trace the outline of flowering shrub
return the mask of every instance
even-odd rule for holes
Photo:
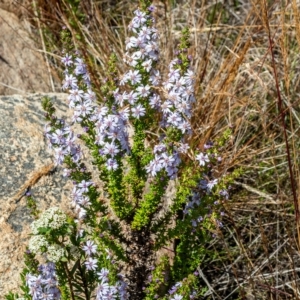
[[[68,43],[62,61],[65,66],[65,76],[62,88],[69,93],[68,104],[73,113],[71,123],[55,117],[55,108],[49,99],[45,98],[43,104],[48,122],[45,127],[45,134],[54,153],[56,164],[64,166],[64,175],[74,181],[71,198],[74,215],[68,215],[57,208],[51,208],[40,215],[30,195],[28,199],[33,215],[39,218],[31,224],[32,234],[25,257],[26,267],[23,272],[22,298],[10,292],[5,299],[174,299],[197,299],[201,293],[201,286],[198,276],[197,269],[202,259],[203,244],[215,229],[223,224],[218,220],[220,201],[228,198],[226,186],[229,181],[226,177],[214,178],[213,170],[221,159],[217,151],[225,142],[231,132],[225,132],[218,142],[205,144],[203,152],[192,148],[189,143],[192,132],[191,120],[193,104],[196,100],[194,94],[194,75],[191,65],[191,58],[187,54],[189,43],[189,30],[184,29],[175,59],[170,62],[165,81],[158,70],[159,57],[158,34],[152,14],[154,7],[144,0],[141,8],[136,10],[129,26],[132,36],[127,39],[124,58],[129,70],[119,79],[115,67],[116,57],[112,56],[107,74],[100,91],[95,91],[89,75],[88,68],[81,56]],[[99,191],[84,163],[78,139],[82,140],[89,149],[102,181],[107,201],[100,200]],[[83,133],[75,134],[72,127],[77,122],[83,127]],[[63,31],[63,38],[68,42],[69,32]],[[166,192],[170,186],[175,186],[171,194]],[[37,258],[44,260],[44,264],[40,263]]]

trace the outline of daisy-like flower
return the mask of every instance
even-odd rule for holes
[[[107,160],[106,165],[108,170],[116,170],[118,168],[118,164],[116,160],[111,158]]]
[[[144,107],[140,104],[138,104],[138,105],[132,108],[131,107],[132,116],[138,119],[143,116],[144,116],[146,111]]]
[[[67,151],[61,148],[55,148],[55,157],[56,161],[58,164],[62,164],[66,155],[68,154]]]
[[[162,102],[161,109],[164,114],[170,113],[171,112],[172,104],[171,102],[167,100],[167,102],[166,100],[163,104]]]
[[[128,80],[130,80],[132,85],[136,84],[141,82],[142,77],[138,70],[134,70],[134,71],[131,70],[125,75]]]
[[[64,81],[62,88],[64,90],[70,87],[73,89],[76,89],[77,87],[77,81],[78,81],[76,77],[75,77],[71,74],[69,75],[67,74]]]
[[[150,71],[152,67],[152,60],[150,59],[147,60],[142,63],[142,65],[145,69],[147,72],[151,72]]]
[[[106,282],[108,278],[109,272],[109,270],[105,268],[102,268],[100,272],[97,273],[98,277],[101,281]]]
[[[80,105],[77,106],[75,111],[83,117],[85,117],[89,115],[93,112],[93,108],[92,103],[91,101],[86,101],[84,102]]]
[[[109,294],[110,288],[110,287],[108,283],[102,281],[98,286],[96,292],[96,299],[108,299],[107,296],[108,292]]]
[[[169,114],[171,115],[169,115],[167,120],[169,124],[170,124],[174,127],[178,127],[179,125],[182,121],[182,119],[180,115],[176,112],[172,113]]]
[[[129,103],[129,104],[134,105],[135,103],[138,99],[138,94],[136,92],[132,91],[127,95],[127,99]]]
[[[94,258],[89,257],[87,261],[84,262],[86,263],[84,263],[88,271],[89,270],[96,270],[97,266],[97,259],[92,259]]]
[[[168,81],[171,83],[172,83],[179,79],[180,77],[180,70],[178,69],[171,69],[168,75],[168,79],[169,77]]]
[[[178,294],[175,294],[173,298],[170,300],[182,300],[183,298],[184,297]]]
[[[61,144],[63,144],[65,140],[65,134],[63,130],[59,129],[58,129],[51,135],[51,139],[52,143]]]
[[[76,68],[75,69],[75,73],[76,75],[85,74],[87,71],[86,66],[82,59],[80,58],[76,58],[75,60],[75,64]]]
[[[146,20],[146,14],[140,10],[139,9],[134,12],[136,16],[134,17],[132,21],[132,25],[134,28],[138,28],[139,27],[146,22],[147,18]]]
[[[181,153],[187,153],[188,149],[190,148],[188,144],[180,144],[179,149],[178,147],[178,152]]]
[[[82,193],[87,192],[88,192],[88,187],[92,185],[93,183],[89,181],[82,180],[78,185],[78,186],[80,189]]]
[[[86,100],[90,100],[88,101],[94,102],[96,99],[96,95],[92,90],[88,89],[86,93],[84,95],[84,99]]]
[[[178,126],[178,127],[184,135],[187,131],[187,133],[191,133],[191,126],[189,122],[185,121],[181,122]]]
[[[62,63],[66,66],[71,66],[73,63],[72,56],[68,54],[66,54],[61,60]]]
[[[155,86],[157,86],[160,82],[161,78],[160,76],[160,72],[157,70],[153,70],[151,75],[150,78],[150,82]]]
[[[200,161],[199,162],[200,167],[201,166],[205,166],[208,161],[209,163],[209,159],[207,154],[204,155],[202,152],[195,156],[196,160]]]
[[[150,93],[150,86],[148,85],[144,85],[146,86],[139,86],[136,90],[139,96],[140,95],[142,97],[147,97]]]
[[[149,103],[152,109],[153,108],[158,108],[160,106],[161,102],[160,96],[158,94],[154,94],[151,98],[150,96]]]
[[[84,247],[83,245],[82,249],[85,251],[86,255],[91,256],[93,254],[97,253],[97,245],[94,244],[96,243],[92,242],[94,241],[88,240],[85,245]]]
[[[82,205],[84,207],[89,207],[91,204],[91,202],[90,202],[88,197],[84,196],[86,197],[83,197],[78,201],[80,205]]]
[[[69,94],[68,99],[70,100],[70,104],[72,101],[72,103],[79,102],[83,99],[84,95],[84,91],[82,90],[77,89],[73,89],[71,90],[70,91],[70,96]]]
[[[214,179],[207,182],[207,188],[211,191],[214,186],[218,183],[218,180],[216,179]]]
[[[106,143],[103,150],[104,154],[111,155],[112,159],[118,152],[119,154],[119,149],[118,149],[117,145],[112,142],[113,143]]]

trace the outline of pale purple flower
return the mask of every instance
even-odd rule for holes
[[[150,59],[147,60],[142,63],[142,65],[145,69],[147,72],[151,72],[150,71],[152,67],[152,60]]]
[[[154,52],[158,51],[158,44],[155,42],[151,41],[146,44],[144,49],[145,49],[148,54],[152,53],[150,52],[156,53]]]
[[[131,49],[129,48],[137,47],[137,38],[135,37],[130,37],[130,38],[126,40],[126,50]]]
[[[89,181],[82,180],[78,185],[78,186],[80,189],[82,193],[87,192],[88,192],[88,187],[92,185],[93,183]]]
[[[218,182],[218,180],[216,179],[214,179],[207,182],[207,187],[209,190],[213,190],[212,189]]]
[[[143,116],[144,116],[146,111],[144,107],[140,104],[138,104],[138,105],[132,108],[131,107],[132,116],[138,119]]]
[[[118,168],[118,164],[116,160],[111,158],[107,160],[106,165],[108,170],[116,170]]]
[[[139,48],[137,51],[133,52],[131,56],[131,60],[129,64],[130,66],[135,67],[138,63],[140,59],[144,59],[146,55],[146,52],[144,48]]]
[[[94,258],[89,257],[87,261],[84,262],[86,263],[84,263],[88,271],[89,270],[96,270],[97,266],[97,259],[92,259]]]
[[[110,290],[110,287],[108,283],[101,281],[101,282],[98,286],[96,292],[96,299],[107,299],[107,297],[106,297]]]
[[[186,84],[191,85],[194,83],[195,76],[193,71],[191,70],[186,70],[188,71],[184,74],[184,78],[186,82]]]
[[[162,112],[165,114],[169,113],[171,112],[172,104],[170,101],[164,101],[166,102],[162,103],[161,108]]]
[[[129,81],[130,80],[132,85],[139,83],[140,83],[142,78],[141,75],[138,70],[133,70],[135,71],[130,70],[126,75],[126,79],[127,77]]]
[[[172,113],[170,113],[167,120],[169,124],[173,125],[173,127],[178,127],[179,125],[182,121],[182,119],[180,115],[176,112]]]
[[[180,147],[178,148],[178,152],[183,153],[187,153],[188,149],[190,148],[188,144],[180,144]]]
[[[67,154],[67,151],[61,148],[55,148],[55,157],[56,161],[60,166],[63,163],[64,159]]]
[[[118,152],[119,154],[119,150],[117,146],[117,145],[112,142],[113,143],[106,143],[103,150],[105,155],[106,154],[111,155],[111,157],[114,157]]]
[[[134,12],[136,16],[133,18],[132,22],[132,26],[136,28],[140,27],[141,25],[145,23],[147,19],[146,18],[146,14],[143,12],[139,10],[137,10]]]
[[[175,294],[173,298],[170,300],[182,300],[183,298],[181,295]]]
[[[142,97],[147,97],[150,93],[150,86],[148,85],[144,85],[146,86],[141,86],[137,87],[136,92],[137,90],[138,95],[140,95]]]
[[[157,94],[153,94],[152,98],[151,96],[149,100],[150,107],[154,108],[158,108],[161,104],[161,100],[159,95]]]
[[[187,133],[191,133],[191,127],[190,123],[186,121],[182,121],[178,126],[178,127],[181,131],[183,134],[187,132]]]
[[[70,90],[70,96],[69,94],[68,98],[70,101],[70,107],[72,102],[73,103],[78,102],[82,100],[84,96],[84,91],[82,90],[80,90],[76,88],[77,89]],[[75,105],[71,107],[73,107],[76,105],[74,104]]]
[[[97,273],[98,277],[101,281],[106,282],[108,280],[109,270],[105,268],[103,268],[100,270],[101,271]]]
[[[75,69],[75,73],[76,75],[85,74],[87,72],[86,67],[86,66],[81,58],[76,58],[75,60],[75,64],[76,68]]]
[[[155,86],[157,86],[160,82],[161,78],[160,76],[160,72],[157,70],[153,70],[151,75],[150,78],[150,82]]]
[[[72,117],[72,122],[77,123],[83,122],[81,121],[83,120],[80,112],[76,111],[75,111]]]
[[[61,60],[62,64],[63,62],[65,66],[69,66],[73,64],[72,56],[68,54],[66,54]]]
[[[53,143],[59,144],[59,145],[64,143],[65,139],[65,134],[62,129],[57,129],[53,134],[52,132],[51,141]]]
[[[96,95],[92,90],[88,89],[86,93],[84,95],[84,99],[86,100],[90,100],[88,101],[94,102],[96,99]]]
[[[128,107],[125,108],[119,111],[119,115],[120,117],[123,121],[127,121],[129,119],[130,111]]]
[[[91,204],[90,200],[89,202],[89,197],[85,196],[83,197],[78,201],[80,205],[82,205],[84,207],[89,207]]]
[[[76,77],[75,77],[71,74],[69,75],[67,74],[64,81],[62,88],[63,89],[65,90],[66,89],[70,87],[73,89],[76,89],[77,87],[77,81],[78,81]]]
[[[168,79],[169,77],[168,81],[172,83],[179,79],[180,77],[180,70],[178,69],[171,69],[168,75]]]
[[[112,131],[116,129],[117,125],[117,117],[113,115],[109,115],[103,119],[103,124],[107,129],[107,127]]]
[[[127,98],[128,102],[132,105],[136,104],[135,103],[138,99],[138,94],[136,92],[132,91],[127,95]]]
[[[150,40],[151,30],[151,29],[145,26],[144,26],[140,29],[139,33],[139,37],[140,37],[145,40]]]
[[[88,240],[85,245],[85,246],[82,247],[82,248],[88,256],[92,256],[90,255],[97,253],[97,245],[95,245],[93,241],[89,240]]]
[[[200,167],[201,166],[205,166],[209,161],[208,155],[206,153],[205,156],[202,152],[195,156],[196,160],[200,161],[199,162]]]
[[[93,112],[93,108],[92,103],[91,101],[86,101],[81,104],[77,106],[75,111],[82,116],[85,117],[89,115]]]

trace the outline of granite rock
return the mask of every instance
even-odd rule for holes
[[[23,267],[23,254],[28,241],[32,219],[26,205],[25,192],[30,191],[37,202],[39,210],[44,210],[52,206],[57,206],[66,211],[70,211],[70,200],[69,195],[73,184],[62,176],[62,169],[54,165],[52,157],[52,150],[48,146],[43,134],[44,114],[41,105],[42,94],[31,94],[26,96],[18,95],[0,96],[0,177],[0,290],[0,294],[5,295],[9,290],[16,291],[20,281],[20,273]],[[65,115],[67,109],[66,100],[66,94],[47,94],[53,101],[57,109],[57,116]]]
[[[20,20],[17,15],[2,8],[13,9],[11,1],[0,1],[0,75],[0,95],[6,95],[20,93],[24,94],[30,92],[47,92],[54,91],[59,85],[59,80],[55,73],[48,68],[46,64],[42,53],[31,37],[31,27],[30,23],[26,22],[26,19]],[[25,6],[19,5],[20,8]]]

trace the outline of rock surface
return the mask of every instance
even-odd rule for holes
[[[9,290],[16,291],[20,281],[20,273],[23,267],[23,253],[28,242],[29,226],[32,221],[26,203],[24,195],[29,189],[38,203],[39,209],[44,210],[51,206],[58,206],[65,210],[69,211],[69,193],[72,187],[72,183],[62,177],[62,170],[54,166],[52,158],[52,152],[49,148],[43,135],[44,115],[40,102],[43,95],[38,94],[23,96],[19,95],[5,96],[0,96],[0,167],[0,247],[0,294],[5,295]],[[46,94],[54,101],[58,116],[64,115],[67,108],[65,103],[66,94]]]
[[[34,42],[30,36],[30,25],[25,20],[21,22],[19,18],[15,14],[1,8],[2,7],[6,8],[11,3],[8,2],[0,5],[0,90],[0,95],[18,94],[31,92],[47,92],[54,91],[57,86],[59,81],[56,77],[55,74],[49,71],[43,57],[42,53],[39,52]]]

